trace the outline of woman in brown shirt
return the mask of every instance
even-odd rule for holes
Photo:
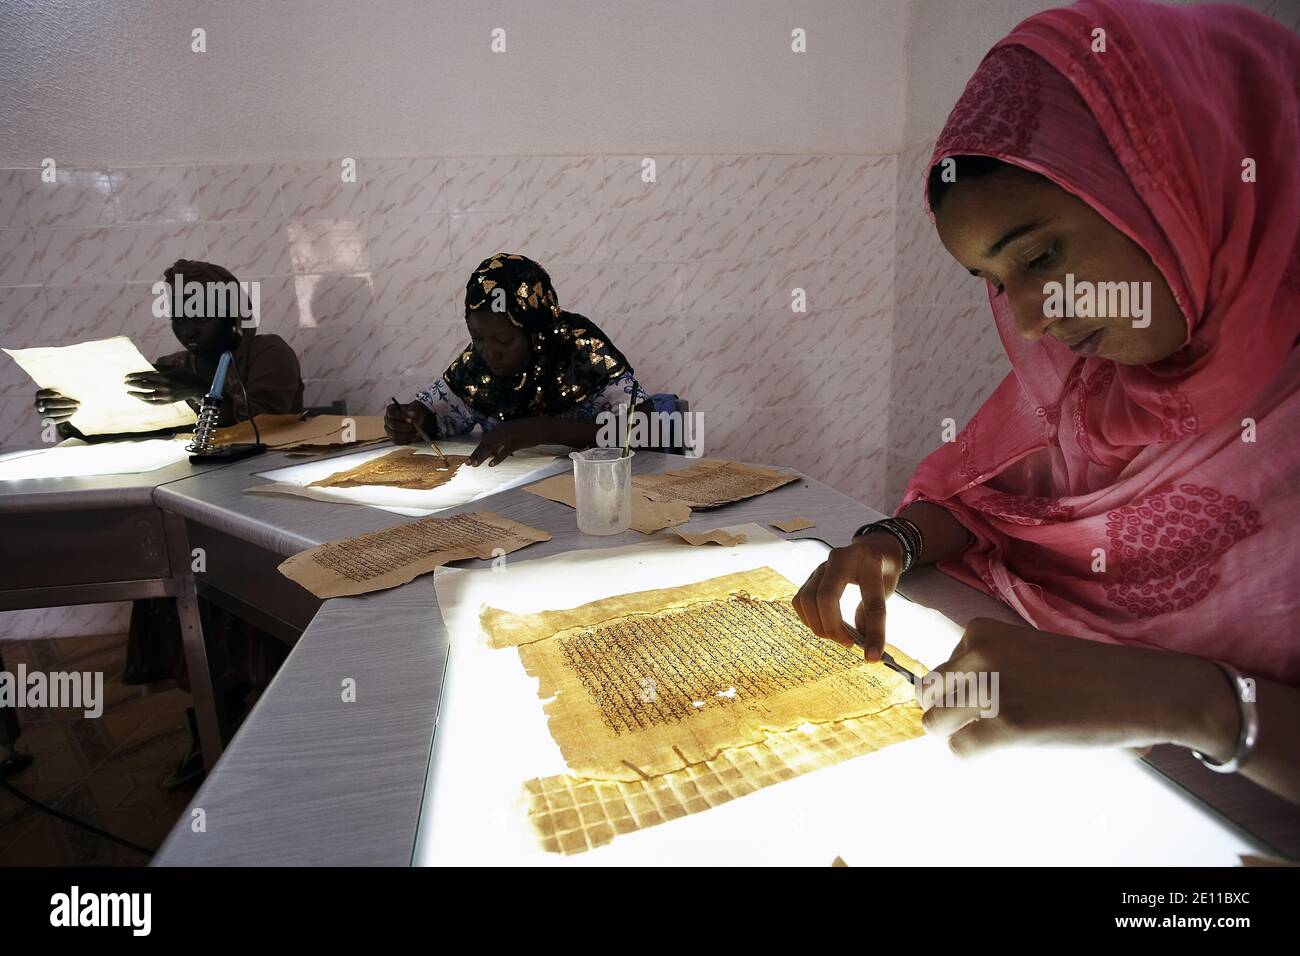
[[[285,414],[303,410],[303,386],[298,359],[290,346],[276,334],[257,334],[250,306],[234,274],[221,266],[201,261],[179,260],[164,272],[164,280],[172,292],[171,328],[184,349],[161,357],[154,363],[157,371],[132,373],[125,382],[142,401],[160,405],[186,400],[196,407],[210,386],[220,357],[226,350],[234,353],[234,366],[225,381],[219,424],[225,426],[258,414]],[[78,401],[45,388],[36,393],[36,407],[43,417],[65,426],[77,409]],[[185,302],[187,291],[205,290],[204,302],[235,303],[230,309],[218,308],[214,316],[184,314],[195,309],[175,307]],[[230,290],[230,295],[207,294],[222,288]]]

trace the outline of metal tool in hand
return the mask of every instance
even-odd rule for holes
[[[882,649],[879,663],[883,664],[898,673],[909,681],[914,687],[918,679],[916,675],[900,664],[886,651]],[[845,623],[844,625],[857,645],[863,649],[867,647],[865,638],[852,626]]]
[[[397,407],[402,416],[407,422],[413,426],[424,442],[428,443],[431,447],[441,458],[445,467],[449,467],[449,462],[446,456],[432,439],[414,419],[407,416],[402,406],[394,397],[390,397],[390,402]]]

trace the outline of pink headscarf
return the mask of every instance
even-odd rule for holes
[[[930,166],[952,155],[983,154],[1040,173],[1086,202],[1146,251],[1167,282],[1188,323],[1186,344],[1174,357],[1150,366],[1123,366],[1101,358],[1080,359],[1049,335],[1032,344],[1020,337],[1004,298],[989,293],[996,324],[1013,369],[958,436],[922,461],[908,486],[902,505],[922,498],[948,508],[977,538],[970,550],[940,565],[946,572],[1003,600],[1039,629],[1095,639],[1147,645],[1228,661],[1250,673],[1300,685],[1300,349],[1295,348],[1300,330],[1300,38],[1266,16],[1231,6],[1174,7],[1138,1],[1084,0],[1028,18],[988,53],[946,122]],[[1243,182],[1243,159],[1256,161],[1257,182]],[[1105,30],[1106,52],[1093,52],[1096,29]]]

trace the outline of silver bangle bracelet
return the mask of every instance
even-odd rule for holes
[[[1256,702],[1254,681],[1246,678],[1233,666],[1222,662],[1214,662],[1227,678],[1237,700],[1239,719],[1239,730],[1235,753],[1225,762],[1217,762],[1196,751],[1192,752],[1194,757],[1211,770],[1221,773],[1234,773],[1239,771],[1255,749],[1259,733],[1259,720]]]

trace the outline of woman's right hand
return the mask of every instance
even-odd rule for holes
[[[35,401],[35,406],[42,419],[58,424],[65,422],[73,416],[79,408],[79,401],[63,395],[52,389],[40,389],[36,392]]]
[[[432,437],[432,416],[422,402],[417,400],[401,405],[389,403],[386,408],[384,420],[385,432],[393,443],[399,445],[411,444],[422,440],[412,421],[417,422]]]
[[[874,531],[857,538],[848,546],[833,549],[826,560],[812,574],[793,599],[793,606],[803,623],[818,636],[828,638],[850,649],[856,645],[840,613],[841,598],[848,585],[857,584],[863,597],[855,613],[855,627],[865,640],[864,655],[868,661],[879,661],[885,645],[885,600],[895,590],[903,565],[903,551],[900,542],[889,532]]]

